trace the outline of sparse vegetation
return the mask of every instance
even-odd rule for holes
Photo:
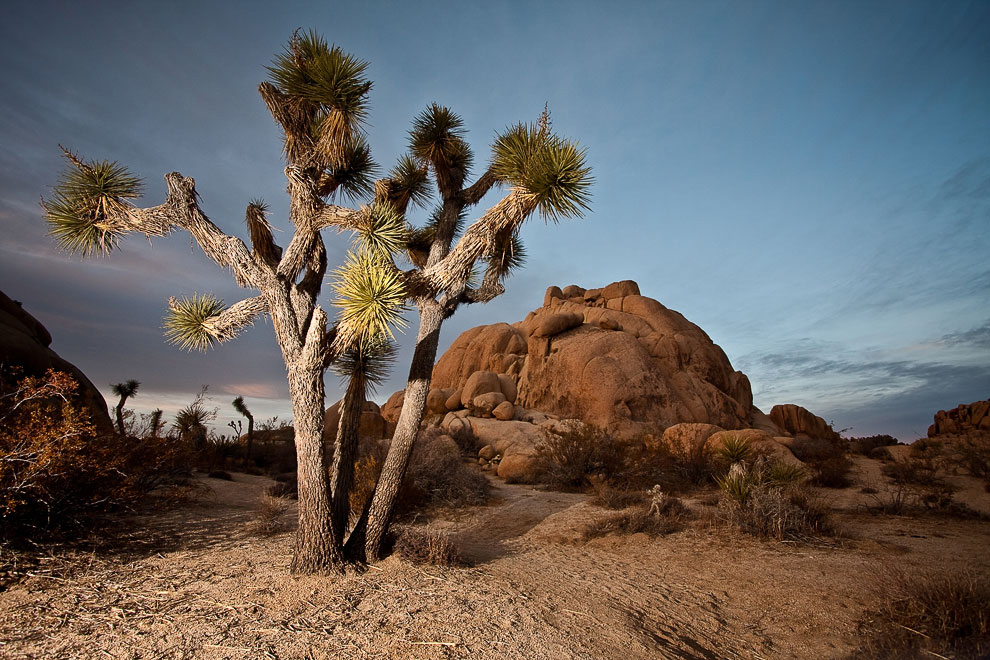
[[[612,534],[626,535],[640,533],[644,533],[652,537],[667,535],[682,529],[686,520],[690,517],[690,512],[680,499],[666,494],[657,486],[649,491],[649,503],[639,504],[618,512],[602,517],[587,525],[581,533],[586,540]]]
[[[738,435],[726,435],[722,440],[721,444],[716,451],[717,456],[730,465],[748,460],[753,454],[750,441],[745,437]]]
[[[50,370],[44,377],[30,377],[5,385],[0,396],[0,520],[0,537],[13,541],[53,533],[75,535],[92,524],[93,516],[116,509],[134,507],[159,486],[181,481],[188,470],[189,456],[182,444],[167,438],[129,438],[124,435],[99,435],[91,423],[88,412],[73,402],[78,383],[68,374]]]
[[[291,499],[285,496],[274,494],[270,490],[261,496],[258,511],[255,518],[249,526],[253,532],[263,536],[270,536],[286,530],[288,525],[281,519],[291,505]]]
[[[447,533],[433,526],[413,526],[409,525],[401,527],[398,531],[393,550],[398,556],[413,562],[447,567],[462,565],[462,561],[458,547]]]
[[[749,466],[743,463],[735,463],[727,474],[716,480],[723,495],[718,506],[724,520],[745,531],[761,537],[781,540],[787,538],[802,540],[808,538],[834,534],[826,505],[801,486],[807,475],[801,470],[769,462],[761,457]]]
[[[873,458],[875,450],[885,447],[898,444],[898,440],[892,436],[882,434],[865,437],[857,437],[849,438],[847,442],[850,452],[856,454]]]
[[[990,654],[990,576],[977,571],[949,572],[931,570],[918,573],[886,571],[876,581],[877,602],[859,626],[864,643],[852,657],[856,660],[909,660],[927,658],[946,658],[978,660]]]

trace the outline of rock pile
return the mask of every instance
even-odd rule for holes
[[[940,410],[935,414],[933,423],[929,428],[927,433],[928,437],[970,435],[976,433],[990,433],[990,400],[983,400],[967,404],[963,404],[950,411]]]

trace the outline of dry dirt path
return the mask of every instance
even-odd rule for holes
[[[974,553],[990,544],[988,525],[886,518],[848,521],[865,529],[877,526],[881,541],[851,541],[834,548],[762,542],[701,524],[656,540],[640,535],[580,541],[580,529],[591,517],[604,514],[582,495],[548,492],[517,485],[496,485],[494,505],[455,512],[430,524],[450,528],[473,565],[467,568],[436,568],[390,558],[365,572],[330,578],[289,576],[291,533],[257,539],[246,529],[267,480],[235,474],[235,482],[209,482],[213,492],[200,503],[164,516],[142,518],[126,554],[93,553],[52,558],[35,568],[34,575],[0,594],[0,658],[260,659],[265,658],[490,658],[587,659],[842,658],[856,643],[856,622],[870,602],[870,579],[886,561],[922,566],[948,561],[973,562]]]

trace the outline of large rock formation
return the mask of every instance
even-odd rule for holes
[[[49,369],[66,372],[72,375],[79,384],[79,403],[87,408],[96,427],[102,432],[112,432],[113,428],[105,400],[95,385],[75,366],[62,358],[49,347],[53,339],[47,329],[18,303],[0,291],[0,367],[4,371],[0,377],[8,377],[12,370],[19,372],[20,377],[41,376]]]
[[[637,283],[625,280],[600,289],[587,290],[576,286],[548,288],[543,306],[513,325],[502,323],[476,327],[462,334],[439,360],[433,372],[433,387],[460,391],[462,400],[478,393],[466,387],[476,371],[499,373],[515,386],[515,404],[566,418],[576,418],[623,438],[632,438],[682,422],[713,424],[723,429],[750,428],[753,412],[751,387],[746,375],[734,370],[724,352],[698,327],[654,300],[640,295]]]
[[[928,428],[927,437],[954,436],[990,433],[990,400],[984,400],[966,404],[962,404],[949,411],[941,410],[934,415],[934,423]]]

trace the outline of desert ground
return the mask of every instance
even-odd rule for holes
[[[844,658],[860,645],[860,625],[876,602],[879,585],[891,571],[965,570],[990,573],[990,523],[986,519],[874,514],[867,507],[879,496],[859,491],[885,488],[877,460],[855,458],[853,488],[819,491],[832,505],[839,536],[795,541],[760,540],[719,522],[712,493],[684,499],[693,515],[683,529],[663,536],[610,535],[586,541],[582,533],[588,522],[609,514],[586,494],[557,492],[493,479],[493,499],[485,506],[433,511],[406,524],[431,526],[449,533],[461,550],[464,566],[440,567],[396,557],[337,578],[289,575],[294,507],[283,513],[284,532],[262,537],[251,530],[262,492],[273,483],[266,478],[234,473],[232,482],[200,477],[196,498],[173,511],[134,516],[88,546],[39,556],[6,556],[5,590],[0,593],[0,655],[6,658],[274,659],[305,658],[670,658],[693,660],[724,658]],[[990,515],[990,497],[976,479],[955,475],[956,499]]]

